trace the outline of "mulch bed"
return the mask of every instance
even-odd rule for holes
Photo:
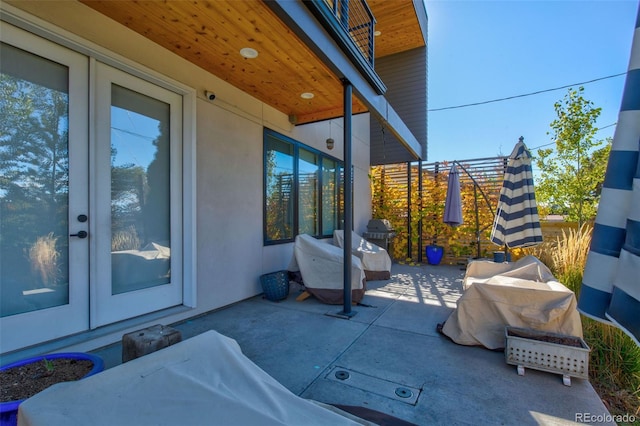
[[[508,331],[510,336],[523,338],[549,343],[556,344],[573,347],[582,348],[584,347],[578,338],[570,336],[541,335],[525,333],[521,333],[512,329]]]
[[[81,360],[66,358],[57,358],[46,361],[47,363],[43,361],[10,368],[6,370],[0,371],[0,402],[7,402],[25,399],[30,397],[54,384],[62,382],[79,380],[88,374],[93,369],[93,362],[86,360]]]

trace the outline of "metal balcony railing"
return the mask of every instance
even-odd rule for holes
[[[362,54],[366,61],[373,69],[374,65],[374,37],[375,19],[366,1],[367,0],[323,0],[332,12],[340,25],[349,35],[351,39]]]

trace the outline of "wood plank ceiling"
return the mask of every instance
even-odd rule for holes
[[[261,0],[228,1],[212,0],[171,1],[143,0],[136,1],[80,0],[86,5],[122,24],[289,116],[296,116],[298,124],[343,116],[342,83],[273,13]],[[425,45],[412,0],[368,0],[377,22],[376,27],[382,34],[375,39],[375,57],[381,57]],[[257,59],[247,59],[240,55],[240,48],[251,47],[258,51]],[[354,113],[367,111],[366,107],[354,96],[352,109]],[[316,95],[311,99],[303,99],[300,95],[308,91]]]

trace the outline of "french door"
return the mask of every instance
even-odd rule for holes
[[[180,304],[182,300],[182,253],[181,154],[181,126],[182,96],[101,63],[96,63],[96,117],[95,164],[92,175],[95,183],[92,209],[95,213],[93,248],[97,261],[92,271],[91,306],[91,325],[95,327]]]
[[[181,167],[182,101],[181,96],[7,24],[3,23],[0,69],[0,266],[0,354],[9,351],[87,330],[182,303]]]

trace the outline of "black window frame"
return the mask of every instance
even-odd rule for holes
[[[323,178],[323,160],[327,159],[334,162],[338,168],[338,183],[339,187],[336,200],[337,220],[334,229],[343,229],[342,211],[339,209],[343,202],[344,162],[339,159],[268,128],[264,128],[263,135],[263,242],[264,246],[289,243],[295,241],[295,236],[299,234],[299,173],[300,149],[303,149],[317,156],[318,162],[316,205],[318,212],[316,220],[317,234],[312,236],[316,238],[331,238],[333,234],[333,229],[327,234],[323,229]],[[292,237],[274,240],[268,238],[267,225],[267,184],[268,180],[267,173],[267,145],[270,137],[293,146],[293,159],[294,177],[290,196],[293,201],[293,214]]]

